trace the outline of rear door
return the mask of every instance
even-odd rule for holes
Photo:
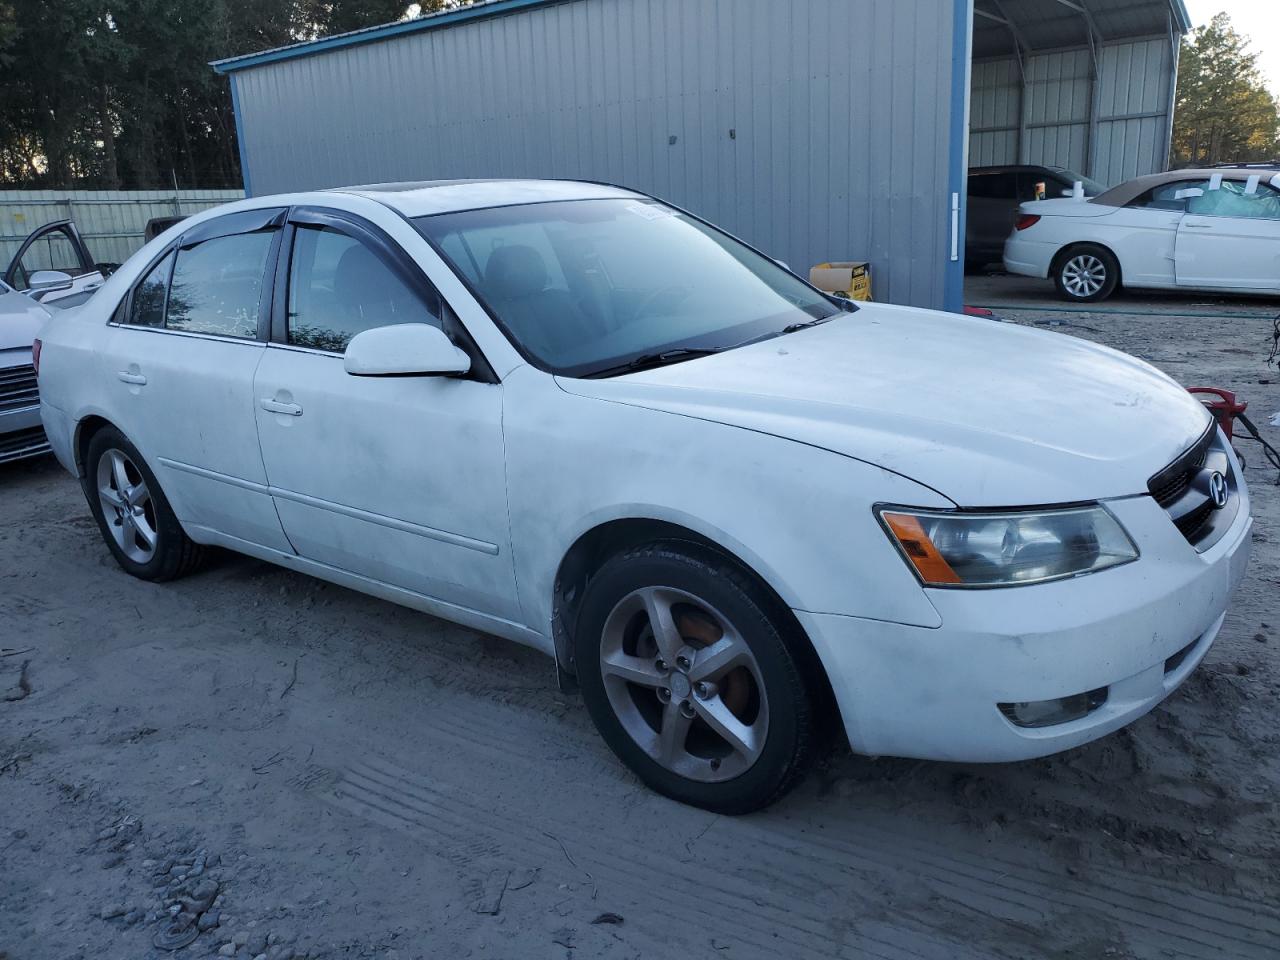
[[[482,370],[483,362],[430,282],[407,252],[375,225],[351,214],[319,209],[293,210],[275,298],[273,338],[258,370],[254,392],[263,460],[283,528],[299,554],[317,562],[491,616],[514,620],[519,614],[511,556],[506,493],[501,384]],[[363,330],[400,323],[428,323],[442,327],[473,359],[473,373],[466,376],[355,377],[345,372],[343,354],[349,339]]]
[[[1187,209],[1178,229],[1176,252],[1177,284],[1190,287],[1280,292],[1280,192],[1256,175],[1244,180],[1227,180],[1216,177],[1197,195],[1188,198]]]
[[[26,238],[7,268],[4,279],[8,285],[21,292],[30,290],[30,275],[40,271],[56,271],[68,274],[72,279],[72,287],[64,290],[52,290],[35,296],[40,302],[66,308],[84,303],[104,281],[74,223],[66,220],[52,222],[37,229]]]
[[[200,223],[153,260],[115,313],[100,364],[109,391],[108,414],[141,451],[185,526],[291,553],[266,486],[254,412],[253,377],[264,352],[269,310],[269,282],[278,252],[285,210],[273,209],[230,214]]]

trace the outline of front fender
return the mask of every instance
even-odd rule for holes
[[[792,609],[850,615],[928,627],[940,626],[940,618],[882,530],[871,507],[879,501],[948,508],[954,505],[932,490],[883,469],[801,443],[704,420],[564,393],[547,374],[523,367],[504,381],[504,422],[514,565],[522,610],[530,627],[548,633],[552,615],[555,576],[564,556],[581,536],[601,524],[620,519],[660,520],[690,529],[746,562]]]

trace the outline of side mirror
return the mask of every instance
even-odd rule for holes
[[[463,374],[470,370],[471,362],[467,354],[453,344],[440,328],[427,324],[409,323],[369,329],[358,334],[349,342],[344,355],[344,366],[347,373],[356,376],[418,376]]]
[[[65,272],[50,270],[41,270],[31,274],[28,284],[28,293],[37,299],[43,294],[71,289],[73,285],[73,278]]]

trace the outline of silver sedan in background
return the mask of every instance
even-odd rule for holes
[[[0,464],[45,453],[49,448],[41,423],[37,383],[33,361],[33,342],[41,326],[50,315],[49,309],[0,281]]]

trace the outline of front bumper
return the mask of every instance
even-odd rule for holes
[[[1249,560],[1251,522],[1247,491],[1241,483],[1239,512],[1225,536],[1204,554],[1197,553],[1154,500],[1146,495],[1107,503],[1141,548],[1142,556],[1137,562],[1096,574],[1041,585],[991,590],[927,590],[943,621],[939,629],[796,611],[825,665],[854,751],[867,754],[972,762],[1012,761],[1042,756],[1081,745],[1127,725],[1155,707],[1195,669],[1215,639],[1225,617],[1229,596],[1243,577]],[[1086,717],[1046,727],[1016,727],[997,707],[1002,703],[1053,700],[1105,689],[1105,700]]]
[[[39,455],[48,452],[50,448],[41,425],[40,406],[38,404],[12,409],[0,409],[0,464]]]

